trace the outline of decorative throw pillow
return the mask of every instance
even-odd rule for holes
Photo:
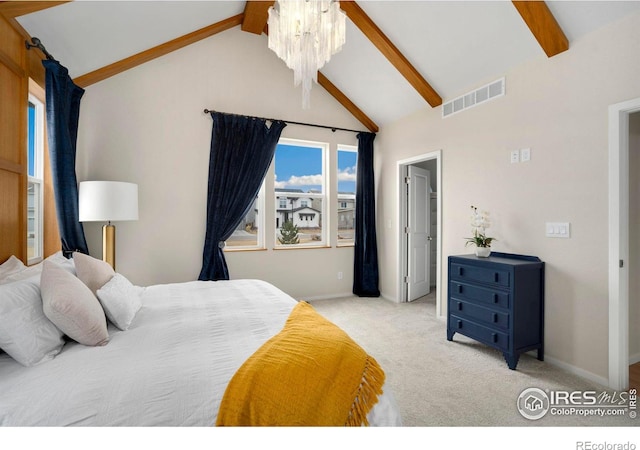
[[[97,296],[105,312],[108,319],[118,328],[123,331],[128,329],[136,314],[142,305],[140,297],[142,288],[133,285],[130,281],[117,272],[110,281],[97,291]]]
[[[97,299],[83,282],[54,263],[44,260],[40,286],[44,313],[59,329],[72,339],[84,345],[92,346],[105,345],[108,341],[108,334],[105,315],[103,310]]]
[[[4,279],[14,274],[22,271],[26,269],[26,266],[16,257],[13,255],[6,261],[0,265],[0,283],[3,283]]]
[[[82,253],[74,252],[73,257],[78,278],[96,295],[98,289],[105,285],[115,274],[113,268],[107,263]]]
[[[40,290],[38,286],[38,276],[30,279],[18,281],[0,286],[0,347],[8,354],[21,364],[27,366],[32,366],[53,359],[63,348],[64,342],[62,338],[63,334],[44,314]]]

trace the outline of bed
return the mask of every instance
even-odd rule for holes
[[[256,279],[212,282],[197,281],[135,288],[141,305],[125,331],[107,321],[108,341],[106,345],[86,346],[67,338],[61,351],[46,361],[27,367],[19,363],[7,353],[0,353],[0,426],[211,426],[215,424],[225,389],[236,372],[253,353],[281,330],[297,301],[267,282]],[[383,385],[383,392],[367,415],[368,423],[375,426],[401,426],[401,419],[391,393]],[[57,262],[68,265],[64,269],[74,273],[74,265],[58,257]],[[31,275],[31,282],[38,281],[38,275]]]

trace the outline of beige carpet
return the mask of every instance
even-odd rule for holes
[[[311,302],[316,310],[341,327],[380,363],[385,370],[388,384],[394,395],[406,426],[639,426],[640,420],[627,417],[605,417],[553,416],[549,413],[541,419],[532,421],[521,416],[516,407],[517,398],[524,389],[532,387],[553,390],[587,390],[604,391],[605,387],[590,382],[528,355],[522,355],[515,371],[509,370],[501,353],[456,333],[453,343],[446,340],[446,322],[436,318],[434,296],[428,296],[411,303],[397,304],[378,298],[362,298],[354,297]]]

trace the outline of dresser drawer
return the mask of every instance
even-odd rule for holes
[[[472,301],[481,302],[484,304],[498,306],[502,308],[509,309],[510,307],[510,296],[509,292],[496,290],[463,283],[455,281],[451,281],[449,285],[449,292],[451,297],[455,297],[457,299],[467,299]]]
[[[466,317],[480,321],[485,322],[488,326],[501,328],[505,330],[509,328],[509,318],[510,316],[508,312],[502,312],[491,309],[475,304],[456,299],[452,299],[450,307],[452,308],[452,313],[457,315]]]
[[[476,340],[500,349],[505,351],[509,351],[509,341],[508,334],[500,331],[483,326],[475,322],[454,314],[450,314],[450,324],[451,330],[462,334]]]
[[[478,282],[490,285],[506,287],[510,287],[510,272],[506,270],[456,263],[452,263],[450,277],[457,280]]]

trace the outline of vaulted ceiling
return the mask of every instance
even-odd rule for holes
[[[572,43],[597,28],[640,10],[640,1],[373,1],[361,0],[357,2],[342,0],[341,7],[348,15],[346,45],[321,71],[318,82],[370,130],[377,131],[378,127],[426,107],[437,107],[445,100],[456,97],[479,85],[501,77],[510,68],[532,58],[551,58],[570,50]],[[274,1],[76,1],[71,2],[31,1],[0,1],[0,12],[25,34],[39,38],[51,54],[65,65],[78,84],[85,87],[172,51],[237,26],[248,32],[265,35],[265,52],[267,48],[267,9]]]

